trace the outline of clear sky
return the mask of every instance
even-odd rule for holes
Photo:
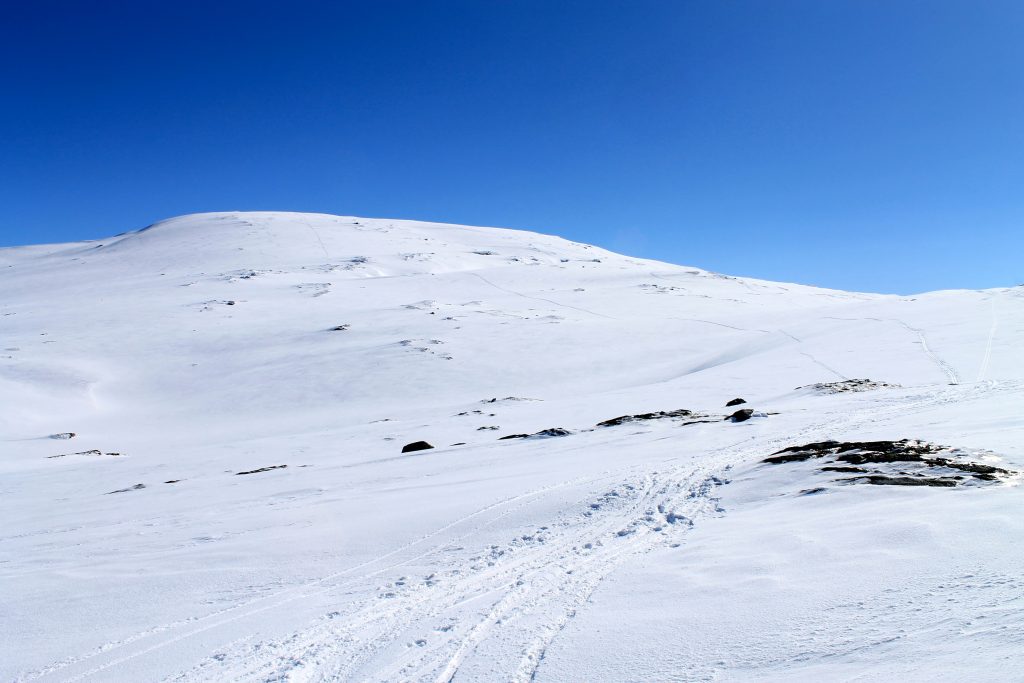
[[[0,245],[98,238],[185,213],[216,210],[295,210],[535,229],[633,254],[736,274],[859,290],[907,293],[940,288],[1009,286],[1024,282],[1024,4],[1017,0],[662,0],[532,0],[305,2],[36,0],[4,3],[0,25]]]

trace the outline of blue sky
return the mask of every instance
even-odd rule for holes
[[[633,254],[743,275],[859,290],[908,293],[940,288],[1010,286],[1024,281],[1024,5],[1017,0],[944,2],[895,0],[515,1],[161,2],[101,1],[6,3],[0,29],[0,245],[98,238],[179,214],[215,210],[296,210],[537,229]]]

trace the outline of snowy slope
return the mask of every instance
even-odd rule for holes
[[[1024,470],[1024,289],[937,292],[911,297],[858,294],[747,279],[628,257],[549,236],[512,230],[290,213],[223,213],[186,216],[97,242],[0,249],[0,681],[382,680],[472,681],[775,680],[1024,680],[1024,525],[1019,470]],[[820,468],[822,461],[764,464],[779,449],[830,439],[844,441],[917,438],[956,449],[951,458],[1006,470],[991,482],[956,469],[957,486],[877,486]],[[680,409],[694,414],[595,426],[613,417]],[[813,385],[857,378],[880,383],[841,393]],[[572,433],[552,438],[499,439],[558,427]],[[746,406],[758,415],[738,424],[722,418]],[[419,439],[437,448],[403,455],[401,446]]]

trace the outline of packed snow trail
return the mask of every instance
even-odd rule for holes
[[[993,343],[998,325],[998,317],[996,307],[996,296],[993,294],[989,301],[991,312],[991,324],[988,334],[984,352],[977,376],[975,381],[980,382],[984,380],[988,372],[989,365],[991,360]]]

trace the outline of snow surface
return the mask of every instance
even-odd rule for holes
[[[740,278],[624,256],[546,235],[510,230],[292,213],[220,213],[186,216],[101,241],[0,249],[0,680],[31,681],[451,681],[965,681],[1024,681],[1024,490],[1017,475],[992,485],[960,488],[840,485],[807,464],[761,464],[774,451],[813,441],[915,438],[962,449],[980,461],[1024,471],[1024,288],[938,292],[909,297],[849,293]],[[594,427],[610,417],[683,408],[699,415]],[[888,384],[861,391],[829,391],[812,385],[857,378]],[[724,419],[735,396],[762,415],[737,424]],[[551,438],[499,439],[557,427],[573,433]],[[402,455],[401,446],[420,439],[437,448]]]

